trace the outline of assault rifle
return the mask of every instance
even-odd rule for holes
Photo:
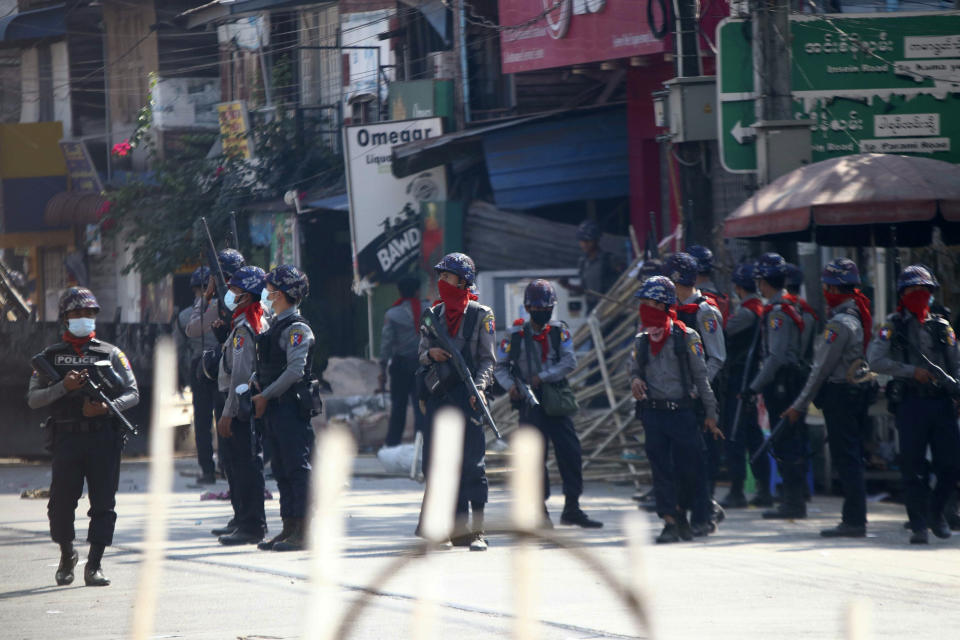
[[[762,330],[762,318],[758,317],[754,334],[744,367],[743,377],[738,395],[736,408],[730,434],[729,441],[736,441],[738,434],[744,404],[746,402],[744,398],[747,394],[749,390],[749,385],[751,378],[751,371]]]
[[[761,446],[753,455],[750,460],[751,464],[755,464],[761,459],[780,437],[784,430],[792,426],[790,422],[783,416],[777,423],[771,431],[770,435]]]
[[[204,230],[207,241],[205,251],[211,275],[214,279],[218,304],[218,312],[219,318],[225,325],[229,326],[232,319],[232,314],[225,303],[225,298],[227,287],[226,280],[219,263],[215,246],[205,217],[201,217],[200,220]]]
[[[423,315],[422,325],[426,330],[428,336],[439,342],[440,347],[452,355],[450,360],[458,376],[465,385],[471,397],[475,398],[476,402],[482,413],[484,421],[489,425],[498,441],[503,439],[492,416],[471,375],[463,354],[451,344],[449,340],[437,327],[433,313],[428,312]]]
[[[541,405],[533,392],[530,385],[523,380],[521,374],[520,369],[516,362],[511,361],[509,365],[510,372],[514,379],[515,384],[521,396],[523,402],[531,409]]]
[[[110,414],[119,421],[122,428],[124,437],[139,435],[136,426],[130,423],[113,401],[106,394],[104,386],[114,390],[122,389],[122,382],[114,371],[110,362],[106,360],[102,360],[93,364],[100,380],[100,384],[87,377],[81,388],[82,393],[93,402],[101,402],[106,405]],[[58,383],[63,379],[58,372],[42,354],[38,354],[31,359],[31,363],[35,370],[53,383]]]
[[[956,397],[960,396],[960,381],[951,376],[942,368],[934,363],[925,355],[917,350],[917,352],[924,363],[924,367],[931,371],[934,375],[936,379],[936,384],[952,397]]]

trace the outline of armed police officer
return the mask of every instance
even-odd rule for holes
[[[218,393],[215,381],[203,374],[201,363],[204,351],[214,348],[218,344],[210,327],[201,330],[198,336],[194,330],[192,337],[186,333],[196,308],[203,306],[203,295],[210,277],[209,267],[202,266],[195,269],[191,275],[190,283],[195,300],[193,305],[182,310],[177,319],[178,335],[182,334],[185,352],[186,378],[190,383],[194,420],[194,431],[198,462],[201,472],[197,479],[198,484],[214,484],[216,480],[216,469],[213,456],[213,417],[216,397]]]
[[[806,383],[800,394],[782,415],[792,423],[799,422],[812,400],[823,411],[833,465],[838,471],[844,495],[841,523],[837,526],[820,532],[823,537],[864,537],[866,533],[866,488],[864,476],[863,441],[867,419],[869,388],[865,381],[857,380],[857,370],[865,367],[864,354],[872,332],[872,319],[869,300],[859,291],[860,277],[856,263],[846,258],[837,258],[825,266],[821,277],[829,318],[817,345],[813,365]]]
[[[617,280],[623,268],[613,254],[600,248],[599,242],[602,236],[602,231],[597,223],[592,220],[586,220],[579,225],[576,234],[582,254],[578,262],[578,274],[580,282],[579,286],[570,285],[564,277],[557,281],[564,287],[578,294],[585,294],[588,314],[602,299],[596,294],[606,294]]]
[[[86,480],[90,505],[87,539],[90,545],[84,576],[86,586],[107,586],[111,582],[102,572],[101,561],[106,547],[111,545],[117,516],[115,508],[124,435],[119,431],[117,419],[111,416],[106,403],[93,401],[81,391],[89,379],[98,379],[117,408],[124,412],[139,402],[138,387],[129,362],[120,348],[96,338],[96,316],[100,308],[92,292],[83,287],[71,287],[61,296],[59,302],[59,318],[65,330],[61,341],[45,349],[41,356],[59,375],[61,381],[53,382],[36,370],[31,378],[27,398],[29,406],[34,409],[50,407],[50,417],[46,426],[52,430],[53,448],[52,475],[48,508],[51,537],[60,547],[61,557],[55,576],[58,586],[72,583],[79,553],[73,547],[75,510]],[[104,360],[109,362],[109,377],[98,374],[96,370]]]
[[[806,379],[806,374],[801,363],[800,346],[804,323],[798,309],[785,299],[786,260],[777,253],[766,253],[759,258],[754,269],[758,290],[768,303],[764,308],[764,312],[760,346],[761,352],[758,370],[749,385],[748,394],[762,394],[771,425],[776,424],[780,416],[798,395]],[[806,432],[801,423],[785,431],[772,446],[783,483],[783,500],[780,507],[763,512],[763,517],[769,519],[797,519],[806,517],[804,486],[806,462]]]
[[[686,252],[695,258],[698,264],[698,273],[695,286],[705,296],[713,300],[726,322],[730,313],[730,303],[729,296],[723,293],[713,281],[714,263],[714,253],[708,248],[701,245],[692,245],[687,248]]]
[[[660,544],[692,539],[696,535],[706,535],[710,529],[711,507],[700,489],[705,483],[705,465],[702,429],[708,429],[715,438],[721,436],[717,423],[717,402],[709,383],[702,342],[697,332],[677,320],[673,307],[677,300],[675,288],[669,277],[653,276],[645,281],[635,295],[640,300],[639,313],[642,331],[637,335],[631,363],[631,390],[637,402],[637,417],[642,420],[646,436],[645,449],[651,465],[657,514],[665,521],[664,529],[656,540]],[[687,517],[687,507],[681,503],[683,495],[695,496],[690,521]],[[699,418],[701,403],[704,419]]]
[[[303,549],[305,541],[308,491],[314,435],[310,420],[314,413],[310,383],[315,339],[309,323],[299,312],[299,306],[309,293],[309,279],[293,265],[281,265],[266,275],[260,301],[266,311],[275,313],[270,328],[257,338],[257,385],[261,389],[252,399],[256,418],[263,418],[266,437],[271,443],[273,474],[279,489],[280,513],[283,523],[282,531],[270,540],[257,545],[262,550],[290,551]]]
[[[511,400],[520,412],[520,423],[534,425],[544,437],[546,462],[546,444],[552,441],[563,486],[565,505],[561,515],[561,524],[593,528],[602,527],[602,523],[591,519],[580,508],[579,499],[583,491],[582,464],[582,448],[571,418],[579,409],[570,391],[564,399],[556,390],[559,385],[570,390],[566,377],[577,367],[571,332],[562,321],[551,319],[557,302],[556,292],[549,281],[537,279],[528,284],[524,293],[524,306],[530,317],[527,323],[521,319],[515,322],[509,337],[503,340],[499,348],[495,376],[502,387],[509,390]],[[544,463],[544,502],[550,497],[549,476]],[[544,525],[552,526],[545,503]],[[534,397],[521,393],[520,387],[526,387]],[[552,390],[546,390],[544,385],[552,385]]]
[[[226,462],[234,512],[235,529],[218,537],[222,545],[234,545],[260,543],[267,530],[264,507],[264,492],[265,486],[262,435],[253,425],[253,415],[244,415],[237,389],[240,385],[248,385],[255,369],[257,336],[267,330],[268,325],[261,302],[265,273],[261,268],[247,265],[236,270],[230,279],[224,303],[232,313],[231,329],[224,346],[220,363],[218,383],[220,391],[225,397],[223,412],[217,423],[217,430],[227,451]]]
[[[896,422],[899,433],[903,480],[906,491],[906,507],[912,531],[910,543],[928,544],[928,529],[942,539],[952,535],[942,513],[950,491],[960,477],[960,437],[953,395],[957,393],[954,381],[960,377],[960,356],[954,331],[945,317],[930,312],[931,298],[940,285],[928,269],[920,265],[910,265],[899,275],[897,285],[899,300],[898,311],[888,316],[868,350],[868,359],[874,371],[894,377],[887,389],[888,400],[896,405]],[[932,468],[937,477],[936,487],[931,496],[926,458],[928,446],[932,454]]]
[[[677,252],[666,259],[663,267],[665,275],[674,283],[678,300],[676,311],[677,318],[687,326],[698,333],[702,342],[706,363],[708,380],[714,389],[720,381],[718,377],[726,360],[726,348],[723,330],[723,317],[714,299],[707,296],[697,288],[696,283],[700,269],[697,259],[685,252]],[[710,438],[706,442],[706,481],[703,489],[707,494],[708,500],[713,501],[715,479],[720,462],[721,446],[717,439]],[[716,522],[722,520],[724,516],[718,505],[714,505]]]
[[[433,418],[438,409],[447,405],[458,409],[466,416],[462,463],[456,507],[456,524],[452,541],[455,546],[469,546],[471,551],[485,551],[488,545],[484,535],[484,510],[488,497],[488,485],[485,470],[485,440],[479,400],[469,392],[449,361],[452,355],[424,330],[421,335],[418,359],[425,368],[427,426],[424,432],[424,470],[428,472],[432,453]],[[495,363],[495,319],[491,309],[478,303],[469,291],[475,282],[476,270],[473,259],[462,253],[452,253],[445,256],[434,268],[437,274],[440,302],[428,311],[440,335],[446,337],[452,347],[460,351],[481,396],[492,383]],[[468,514],[471,509],[473,514],[472,528],[467,525]]]
[[[386,312],[381,334],[381,348],[380,355],[381,373],[378,381],[382,389],[386,383],[386,373],[389,371],[391,408],[388,430],[384,447],[395,447],[400,445],[406,424],[406,413],[408,400],[412,402],[415,432],[422,432],[427,419],[420,409],[416,393],[415,375],[418,365],[419,330],[421,317],[428,307],[427,302],[419,297],[420,279],[415,275],[407,275],[398,282],[400,297]]]
[[[764,306],[758,295],[754,278],[755,270],[753,263],[742,263],[733,271],[732,280],[739,304],[727,323],[725,336],[728,355],[723,427],[726,437],[726,462],[731,484],[729,493],[720,503],[725,508],[743,508],[749,505],[771,507],[774,503],[770,490],[771,468],[769,458],[765,455],[751,465],[758,492],[748,503],[744,490],[746,475],[746,453],[752,455],[762,446],[764,438],[758,419],[757,407],[753,398],[740,398],[739,426],[734,423],[738,420],[737,408],[738,402],[734,400],[744,387],[744,378],[751,378],[756,360]]]

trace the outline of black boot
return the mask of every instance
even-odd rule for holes
[[[802,485],[792,482],[788,484],[785,480],[783,487],[784,501],[776,508],[763,512],[762,516],[766,519],[802,519],[806,518],[806,502],[804,496],[804,489]],[[786,478],[786,469],[784,473]]]
[[[726,509],[736,509],[748,507],[748,503],[742,489],[736,490],[732,488],[731,489],[724,499],[720,502],[721,506]]]
[[[233,546],[249,544],[256,544],[263,540],[264,534],[261,532],[251,532],[237,529],[230,533],[219,537],[218,540],[222,545],[229,546]]]
[[[928,533],[926,529],[917,530],[913,532],[909,540],[910,544],[928,544],[929,542]]]
[[[269,540],[258,543],[258,549],[263,550],[273,550],[275,545],[279,542],[287,538],[291,533],[292,523],[292,519],[288,518],[283,518],[282,520],[283,524],[281,532]]]
[[[656,544],[663,544],[679,542],[680,538],[678,525],[675,523],[665,523],[663,530],[655,540]]]
[[[830,538],[839,537],[862,538],[866,536],[866,527],[863,525],[852,525],[841,522],[837,527],[821,530],[820,536]]]
[[[86,586],[94,586],[101,587],[110,585],[110,581],[103,573],[101,567],[102,557],[105,549],[104,545],[96,544],[91,543],[87,563],[84,570],[84,578]]]
[[[943,539],[947,539],[951,537],[951,530],[945,518],[941,515],[931,517],[930,531],[937,537]]]
[[[74,579],[74,569],[78,562],[78,554],[72,545],[63,545],[61,548],[61,555],[60,562],[55,575],[56,583],[61,586],[68,585],[72,583]]]
[[[303,550],[306,546],[306,541],[305,518],[290,518],[291,522],[291,529],[289,535],[284,539],[278,542],[273,545],[273,550],[278,552],[295,551]]]
[[[236,524],[235,519],[231,518],[231,520],[223,527],[216,528],[211,530],[211,534],[215,536],[220,536],[229,535],[235,532],[238,528]]]
[[[680,538],[685,541],[692,541],[695,536],[685,512],[677,518],[677,530]]]
[[[485,538],[484,529],[484,510],[485,504],[481,502],[471,502],[472,514],[472,537],[469,543],[469,550],[477,552],[488,550],[488,544]]]
[[[579,501],[577,497],[567,496],[564,509],[561,516],[561,524],[579,526],[583,528],[603,528],[603,523],[589,518],[581,509],[579,505]]]

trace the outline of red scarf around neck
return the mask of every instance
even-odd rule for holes
[[[741,306],[747,309],[753,313],[758,317],[762,316],[764,311],[764,306],[761,300],[754,298],[750,298],[742,301]]]
[[[786,303],[775,303],[769,304],[763,307],[764,316],[770,313],[779,304],[780,308],[795,324],[800,332],[803,332],[805,324],[800,313],[798,311],[793,305],[788,302]]]
[[[700,302],[693,302],[695,303],[683,304],[678,304],[676,308],[678,312],[688,314],[695,314],[699,312]],[[704,294],[701,295],[708,304],[719,310],[719,307],[716,300]]]
[[[62,336],[63,340],[73,348],[78,355],[82,355],[84,346],[92,340],[95,336],[95,332],[91,332],[89,335],[81,337],[75,336],[67,331]]]
[[[852,299],[854,300],[859,313],[864,334],[864,348],[866,349],[872,336],[872,316],[870,308],[870,301],[858,288],[851,294],[834,294],[824,291],[824,299],[831,308],[838,306],[847,300]]]
[[[640,310],[641,323],[644,329],[647,329],[650,342],[650,349],[654,356],[658,355],[672,331],[672,327],[675,323],[682,331],[686,332],[686,325],[677,318],[676,308],[670,307],[666,312],[647,305],[641,305]],[[659,335],[656,339],[653,334]]]
[[[905,309],[911,312],[918,320],[921,324],[924,323],[929,315],[929,306],[930,292],[926,290],[917,290],[901,296],[898,304],[897,311],[901,312]]]
[[[404,303],[409,303],[413,315],[414,323],[414,332],[419,334],[420,320],[422,307],[421,302],[417,297],[401,297],[394,302],[392,306],[394,307],[402,305]]]
[[[464,313],[470,301],[471,295],[466,289],[462,289],[450,284],[443,280],[438,281],[438,289],[440,296],[440,301],[444,306],[444,313],[447,325],[448,332],[451,337],[456,336],[461,324]]]
[[[819,317],[815,310],[812,308],[806,300],[794,294],[788,292],[783,295],[784,299],[800,308],[802,312],[807,313],[814,317],[816,321],[819,321]]]
[[[549,354],[549,345],[548,338],[551,328],[549,324],[548,324],[537,334],[532,335],[532,339],[540,344],[541,350],[541,359],[544,364],[546,362]],[[530,329],[533,329],[532,324]]]
[[[233,326],[236,326],[236,320],[240,315],[244,315],[247,322],[253,329],[256,334],[261,333],[262,325],[262,318],[264,314],[263,306],[257,301],[250,304],[245,307],[236,309],[233,313]]]

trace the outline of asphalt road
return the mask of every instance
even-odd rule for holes
[[[853,598],[869,598],[871,638],[958,638],[960,630],[960,536],[921,548],[908,546],[902,505],[870,503],[870,536],[863,540],[823,540],[817,531],[838,521],[839,498],[816,496],[806,521],[771,523],[760,520],[757,510],[732,511],[718,534],[702,541],[646,548],[649,603],[657,638],[749,638],[816,639],[844,637],[844,614]],[[81,575],[70,587],[56,587],[53,578],[59,553],[47,534],[45,500],[20,499],[21,489],[47,486],[50,472],[44,465],[0,465],[0,637],[12,639],[128,638],[143,550],[142,535],[146,514],[146,463],[133,461],[122,466],[115,545],[107,551],[103,564],[114,585],[101,589],[83,587]],[[154,638],[301,638],[309,583],[306,551],[284,554],[220,547],[207,531],[229,519],[229,503],[199,501],[200,489],[187,487],[189,480],[177,474]],[[410,549],[423,487],[406,479],[373,477],[363,472],[376,469],[376,460],[360,458],[347,498],[347,528],[341,585],[343,605],[365,596],[368,605],[354,620],[353,638],[411,638],[414,602],[423,582],[416,562],[374,591],[368,590],[377,572]],[[513,610],[511,538],[493,534],[486,554],[456,548],[433,556],[442,576],[441,637],[461,639],[507,637],[511,632]],[[538,611],[543,639],[650,637],[650,630],[636,627],[626,608],[597,575],[558,547],[542,546],[539,553],[542,586]],[[557,528],[621,578],[627,578],[628,564],[621,518],[635,508],[630,487],[590,484],[583,502],[584,509],[607,524],[599,532]],[[488,514],[493,521],[507,517],[508,501],[504,488],[493,488]],[[271,530],[279,528],[277,500],[267,502]],[[84,539],[86,497],[78,510],[78,539]],[[563,497],[554,497],[550,504],[556,521]],[[177,470],[193,470],[190,460],[178,460]],[[660,528],[651,520],[650,537]]]

